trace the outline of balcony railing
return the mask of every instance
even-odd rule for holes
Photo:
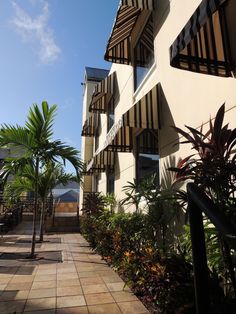
[[[210,308],[209,287],[209,273],[207,263],[206,249],[204,232],[203,217],[202,213],[204,213],[222,236],[229,247],[236,249],[236,227],[227,217],[206,195],[202,190],[193,183],[189,183],[187,186],[188,199],[189,199],[188,205],[191,237],[193,261],[194,275],[195,294],[196,310],[197,314],[201,314],[212,313]],[[232,284],[235,290],[235,278],[233,273]]]

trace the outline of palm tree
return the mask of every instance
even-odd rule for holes
[[[46,202],[47,198],[51,193],[52,196],[52,190],[56,185],[60,183],[64,185],[65,185],[70,181],[77,181],[77,178],[72,174],[65,173],[63,168],[61,164],[56,164],[52,162],[51,162],[46,165],[45,170],[45,171],[40,174],[39,194],[41,198],[42,202],[41,214],[40,221],[40,242],[43,242],[44,231],[44,227]]]
[[[47,101],[42,101],[42,109],[41,112],[37,104],[35,104],[30,108],[24,128],[18,125],[14,126],[10,125],[2,125],[0,132],[0,147],[8,147],[14,152],[15,157],[8,160],[8,162],[14,162],[15,167],[18,171],[27,164],[31,164],[34,170],[35,181],[34,186],[35,202],[33,216],[33,228],[32,237],[31,258],[35,257],[36,224],[36,216],[38,208],[39,171],[42,166],[49,161],[53,161],[57,162],[61,161],[65,164],[67,160],[74,166],[78,179],[83,168],[83,164],[79,158],[79,152],[72,147],[67,145],[59,140],[52,140],[53,132],[53,125],[57,106],[53,105],[49,108]]]
[[[52,190],[56,185],[60,183],[66,185],[70,181],[77,181],[77,178],[72,174],[65,173],[62,165],[52,162],[48,162],[39,173],[38,180],[38,194],[40,198],[41,203],[40,218],[40,242],[43,242],[44,231],[45,213],[47,199],[50,194],[52,194]],[[22,171],[14,176],[14,179],[5,186],[4,196],[8,199],[12,198],[17,199],[25,192],[34,192],[35,181],[34,170],[31,165],[27,165]]]

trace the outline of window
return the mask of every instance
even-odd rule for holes
[[[157,184],[159,181],[159,160],[158,139],[157,132],[155,131],[146,129],[141,133],[137,136],[137,146],[136,169],[136,178],[139,182],[140,181],[149,175],[151,175],[155,173],[157,174]]]
[[[114,168],[108,168],[107,171],[107,193],[112,194],[110,193],[114,193],[114,187],[115,177]]]
[[[134,80],[135,90],[136,90],[153,64],[154,62],[154,48],[153,27],[153,23],[152,16],[151,16],[148,21],[134,49]]]
[[[111,100],[108,105],[107,114],[107,134],[111,128],[114,124],[115,119],[114,110],[114,99],[112,96]]]

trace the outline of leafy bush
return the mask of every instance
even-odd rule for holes
[[[150,231],[150,221],[148,216],[140,213],[112,213],[106,210],[97,216],[88,215],[83,217],[81,224],[81,231],[98,253],[119,272],[131,286],[136,294],[147,303],[159,308],[162,313],[174,313],[173,309],[180,309],[180,314],[183,309],[193,306],[193,284],[191,272],[191,266],[182,258],[174,256],[163,257],[161,250],[157,248],[156,239]]]

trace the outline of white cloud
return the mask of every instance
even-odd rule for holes
[[[28,42],[39,43],[39,57],[41,61],[45,64],[53,63],[60,56],[61,50],[56,44],[54,38],[53,30],[49,27],[48,22],[50,13],[49,11],[49,7],[47,2],[42,1],[42,12],[35,18],[33,18],[25,11],[15,2],[12,2],[13,7],[15,12],[15,15],[12,22],[23,39],[23,40]]]

